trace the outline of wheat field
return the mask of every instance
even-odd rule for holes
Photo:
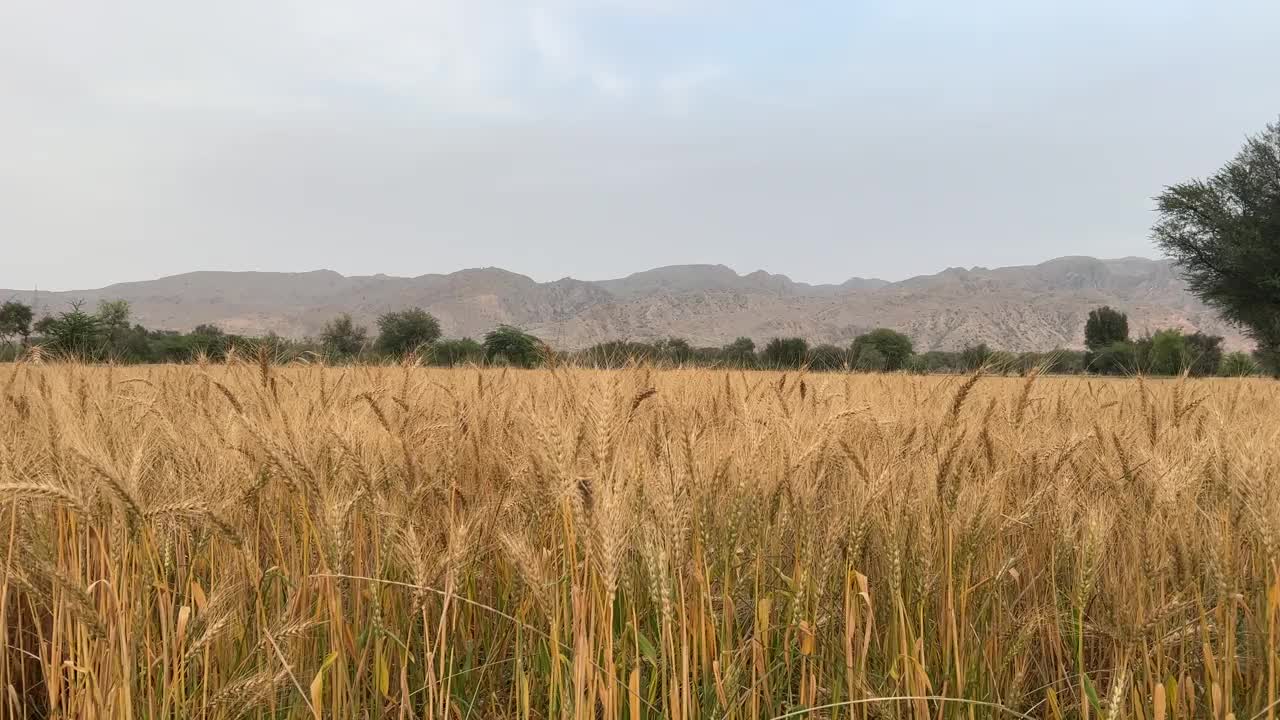
[[[1280,384],[1270,381],[943,377],[628,369],[623,371],[274,366],[264,362],[123,368],[60,364],[0,366],[0,527],[6,560],[0,590],[0,716],[42,718],[742,718],[1274,718],[1280,693]]]

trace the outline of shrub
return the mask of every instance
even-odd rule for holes
[[[485,358],[488,362],[498,364],[507,364],[518,367],[529,368],[539,364],[545,352],[545,346],[539,339],[512,326],[502,325],[486,334],[483,344]]]
[[[808,344],[803,338],[773,338],[766,346],[763,353],[763,360],[766,366],[777,369],[800,368],[805,361],[808,349]]]
[[[870,365],[881,365],[880,369],[891,371],[903,369],[913,355],[913,346],[911,340],[905,335],[886,328],[878,328],[855,338],[848,353],[855,367],[866,367]],[[859,358],[862,353],[872,349],[876,350],[880,359],[873,363],[860,363]]]
[[[386,313],[379,317],[377,322],[380,334],[377,343],[379,350],[389,355],[400,356],[415,352],[432,343],[441,336],[440,325],[434,316],[420,308],[412,308],[407,310]]]

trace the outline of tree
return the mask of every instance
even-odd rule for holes
[[[1223,356],[1219,370],[1220,375],[1228,377],[1243,377],[1255,375],[1258,370],[1258,365],[1247,353],[1236,351]]]
[[[88,359],[100,349],[101,333],[101,323],[98,317],[82,311],[83,302],[74,300],[71,304],[71,310],[63,312],[46,325],[46,334],[53,349],[70,354],[83,359]]]
[[[25,304],[15,301],[8,301],[0,305],[0,342],[5,342],[14,337],[22,337],[22,344],[26,345],[32,330],[32,322],[34,315],[32,308]]]
[[[808,364],[811,369],[818,371],[839,371],[847,368],[849,356],[844,349],[830,344],[821,344],[809,350]]]
[[[970,345],[963,348],[960,354],[960,370],[970,372],[986,365],[992,360],[993,352],[985,343],[980,343],[976,345]]]
[[[1154,240],[1181,270],[1191,292],[1241,328],[1253,339],[1273,372],[1280,376],[1280,121],[1269,125],[1261,134],[1249,138],[1236,156],[1208,179],[1197,179],[1167,187],[1157,199],[1158,219],[1153,229]]]
[[[765,363],[771,368],[799,368],[805,361],[808,349],[808,343],[803,338],[773,338],[766,346],[763,353]]]
[[[483,345],[486,360],[495,363],[506,363],[514,366],[527,368],[536,366],[541,360],[546,351],[545,346],[539,339],[512,326],[502,325],[486,334]]]
[[[230,339],[222,329],[215,324],[205,323],[196,326],[192,332],[189,340],[184,343],[188,348],[190,352],[201,353],[213,358],[219,358],[224,357],[230,345]]]
[[[218,326],[214,324],[206,323],[197,325],[192,331],[191,335],[206,338],[220,338],[225,337],[225,332]]]
[[[888,360],[878,347],[874,346],[867,346],[860,349],[853,357],[852,365],[857,370],[867,372],[881,372],[886,370],[888,365]]]
[[[1205,377],[1217,374],[1222,361],[1223,353],[1222,346],[1223,338],[1198,332],[1184,336],[1189,356],[1189,371],[1192,376]]]
[[[327,352],[342,358],[354,356],[360,353],[366,345],[368,332],[366,328],[355,324],[350,314],[343,313],[327,323],[324,327],[321,334],[321,344]]]
[[[421,347],[429,345],[438,339],[441,334],[440,326],[435,317],[420,308],[415,307],[407,310],[386,313],[379,317],[377,323],[380,332],[377,343],[380,350],[387,354],[399,356],[418,351]]]
[[[1089,372],[1107,375],[1128,375],[1137,372],[1139,364],[1135,345],[1127,341],[1118,341],[1109,345],[1086,354],[1086,368]]]
[[[688,341],[681,338],[672,337],[655,343],[655,348],[658,354],[669,362],[676,365],[682,365],[690,361],[694,352]]]
[[[1188,366],[1190,359],[1186,340],[1180,331],[1175,329],[1157,331],[1150,339],[1150,348],[1145,369],[1152,374],[1165,375],[1178,375]]]
[[[478,363],[484,359],[484,347],[478,342],[470,338],[464,338],[458,339],[440,340],[433,344],[431,351],[431,362],[436,365],[453,366],[471,363]]]
[[[102,335],[103,349],[106,355],[115,360],[136,360],[134,356],[138,349],[135,343],[130,343],[130,318],[132,313],[130,304],[125,300],[104,300],[99,301],[96,315]]]
[[[850,356],[855,366],[859,366],[859,355],[869,349],[875,349],[883,360],[882,370],[895,371],[905,368],[913,353],[912,341],[906,335],[887,328],[878,328],[855,338],[850,348]]]
[[[756,359],[754,341],[748,337],[739,337],[722,348],[722,355],[726,363],[739,367],[753,367]]]
[[[1129,334],[1127,315],[1113,309],[1108,306],[1104,306],[1090,311],[1085,327],[1085,347],[1092,351],[1098,350],[1116,343],[1128,340]]]
[[[127,300],[119,299],[115,300],[99,300],[97,315],[103,329],[109,334],[117,333],[128,330],[130,326],[131,306]]]

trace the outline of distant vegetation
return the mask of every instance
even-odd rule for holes
[[[74,302],[67,310],[35,320],[34,308],[14,300],[0,304],[0,360],[12,359],[28,351],[119,363],[187,362],[200,359],[221,360],[234,353],[267,350],[278,362],[307,356],[335,363],[413,360],[438,365],[489,364],[531,367],[547,362],[569,362],[590,367],[615,368],[638,362],[663,365],[827,371],[945,373],[985,371],[1024,374],[1035,368],[1054,373],[1089,373],[1105,375],[1252,375],[1264,368],[1280,377],[1280,122],[1249,139],[1236,157],[1210,178],[1171,186],[1158,198],[1159,218],[1153,230],[1154,240],[1182,270],[1192,292],[1244,330],[1257,346],[1255,354],[1222,352],[1222,337],[1167,328],[1133,340],[1125,312],[1106,306],[1091,311],[1084,328],[1086,351],[1004,352],[979,343],[959,350],[917,353],[910,338],[894,330],[880,327],[855,337],[849,345],[812,345],[802,337],[773,337],[759,350],[752,338],[741,337],[722,347],[698,347],[679,337],[649,342],[611,341],[573,352],[558,351],[518,328],[502,325],[487,333],[482,343],[470,338],[443,339],[439,321],[424,309],[415,307],[386,313],[378,318],[376,338],[345,313],[327,323],[318,338],[297,341],[274,336],[248,338],[226,333],[214,325],[201,325],[186,333],[152,330],[131,322],[131,309],[125,300],[102,301],[93,313]]]
[[[439,321],[421,307],[389,312],[378,317],[376,336],[344,313],[330,320],[315,339],[293,340],[277,336],[247,337],[228,333],[213,325],[201,325],[186,333],[151,330],[132,322],[129,303],[118,300],[101,302],[95,312],[88,312],[78,302],[56,315],[48,315],[34,322],[31,307],[13,301],[0,305],[0,360],[12,359],[27,351],[97,362],[132,364],[222,361],[235,354],[254,355],[265,349],[275,362],[307,358],[332,364],[412,361],[436,366],[493,365],[527,368],[550,362],[601,368],[620,368],[637,363],[665,366],[692,366],[746,369],[805,369],[820,372],[968,373],[983,367],[988,373],[1025,374],[1034,369],[1059,374],[1240,376],[1258,374],[1267,355],[1223,352],[1221,337],[1166,328],[1143,338],[1131,339],[1126,314],[1106,306],[1091,311],[1084,329],[1086,349],[1012,353],[977,344],[955,351],[916,352],[910,337],[889,328],[877,328],[856,336],[849,345],[812,344],[800,337],[773,337],[759,349],[751,338],[741,337],[720,347],[695,346],[680,337],[649,341],[611,341],[574,351],[557,350],[519,328],[502,324],[477,341],[471,338],[443,338]]]

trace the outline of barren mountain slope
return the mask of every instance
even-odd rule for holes
[[[58,293],[0,290],[0,298],[35,302],[40,312],[58,312],[74,299],[84,299],[90,308],[100,299],[123,298],[133,305],[136,321],[153,328],[186,330],[202,323],[216,323],[231,333],[256,334],[271,332],[297,337],[317,334],[325,321],[339,313],[350,312],[358,322],[371,326],[381,312],[416,305],[435,313],[448,336],[479,336],[501,322],[525,327],[561,348],[576,348],[611,339],[645,340],[677,335],[700,345],[722,344],[742,335],[762,341],[774,336],[798,334],[814,342],[846,342],[858,333],[882,325],[909,333],[920,349],[955,349],[976,341],[1013,351],[1081,346],[1083,324],[1089,310],[1105,303],[1128,312],[1134,335],[1167,326],[1225,335],[1229,347],[1246,347],[1243,337],[1187,293],[1183,283],[1169,263],[1138,258],[1107,260],[1068,256],[1031,266],[946,270],[893,283],[856,277],[840,285],[810,285],[762,271],[741,275],[722,265],[669,266],[606,281],[561,280],[543,283],[495,267],[408,278],[382,275],[346,277],[330,271],[299,273],[199,272],[90,290]]]

